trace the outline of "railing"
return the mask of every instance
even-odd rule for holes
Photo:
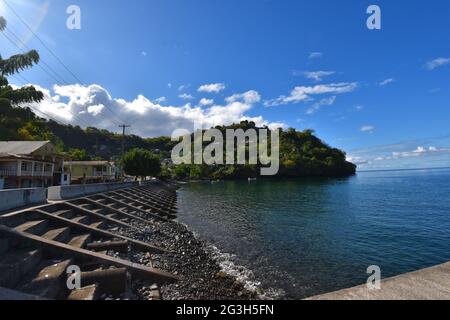
[[[0,169],[0,176],[17,176],[17,170],[8,170]]]
[[[52,172],[44,171],[34,171],[36,172],[28,171],[24,171],[23,169],[19,175],[17,170],[1,170],[0,168],[0,176],[13,176],[32,177],[52,177],[53,175],[53,173]]]

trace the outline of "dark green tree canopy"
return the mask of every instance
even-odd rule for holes
[[[152,176],[154,177],[159,175],[161,171],[161,165],[159,157],[151,152],[146,150],[136,148],[127,152],[122,160],[123,164],[123,168],[126,173],[132,176],[139,177],[143,177]]]

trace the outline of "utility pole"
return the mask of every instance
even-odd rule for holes
[[[122,124],[124,125],[119,125],[120,129],[121,127],[123,131],[122,136],[122,158],[123,158],[125,150],[125,132],[126,128],[132,127],[130,126],[132,125],[128,125]]]
[[[120,129],[121,127],[123,131],[122,136],[122,145],[121,149],[122,155],[122,161],[124,156],[125,150],[125,132],[126,128],[128,128],[132,126],[130,125],[122,124],[124,125],[119,125]],[[123,178],[124,176],[123,166],[121,169],[121,174]]]

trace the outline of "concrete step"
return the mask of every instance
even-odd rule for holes
[[[28,281],[23,285],[18,288],[20,291],[43,298],[52,299],[56,299],[66,284],[64,280],[66,279],[66,272],[67,268],[72,264],[72,260],[66,260],[64,261],[50,264],[46,263],[46,266],[43,268],[35,275],[31,281]]]
[[[79,207],[82,207],[83,209],[90,210],[94,209],[94,208],[92,204],[84,204]]]
[[[80,217],[73,218],[72,221],[83,224],[89,224],[90,220],[91,219],[87,216],[78,216]]]
[[[81,235],[73,237],[68,243],[70,245],[79,248],[85,248],[88,242],[89,243],[91,240],[91,235],[89,234],[83,234],[85,235]]]
[[[16,286],[18,282],[32,270],[41,262],[42,258],[42,251],[38,249],[39,250],[29,250],[11,251],[1,256],[0,257],[0,286],[8,288],[12,288]]]
[[[62,227],[64,228],[60,228],[47,231],[46,233],[42,235],[43,238],[60,242],[64,242],[65,243],[69,239],[70,233],[70,228],[66,227]]]
[[[48,220],[37,220],[35,221],[29,221],[22,224],[14,228],[17,231],[21,232],[25,232],[37,235],[40,235],[44,233],[47,228],[48,224]]]
[[[118,215],[114,213],[112,214],[105,215],[109,218],[112,219],[118,219]]]
[[[0,239],[0,255],[2,255],[8,251],[9,247],[9,243],[8,239]]]
[[[91,227],[101,229],[105,226],[105,223],[102,221],[98,221],[100,222],[97,222],[90,224]]]
[[[67,300],[72,300],[70,301],[77,300],[96,300],[98,297],[99,293],[99,289],[98,285],[94,284],[89,286],[83,287],[82,288],[71,291],[71,292],[67,298]]]
[[[73,210],[69,209],[70,210],[60,210],[54,213],[56,215],[60,217],[68,219],[72,219],[74,215],[74,214]]]

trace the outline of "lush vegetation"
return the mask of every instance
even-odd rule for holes
[[[292,128],[285,131],[280,131],[280,168],[277,177],[333,176],[346,176],[354,174],[356,170],[356,166],[346,160],[346,154],[340,150],[329,146],[314,135],[314,131],[310,130],[298,131]],[[170,171],[170,175],[176,179],[240,179],[255,178],[260,176],[260,171],[261,165],[252,165],[248,163],[244,165],[216,165],[212,166],[202,165],[191,165],[181,164],[167,169],[163,168],[163,172]],[[239,124],[235,124],[230,126],[216,126],[224,135],[227,129],[243,129],[244,131],[253,128],[258,129],[253,122],[244,121]]]
[[[160,157],[147,150],[135,148],[127,152],[124,156],[122,162],[125,173],[132,176],[145,178],[150,176],[155,177],[160,175],[161,169]]]

